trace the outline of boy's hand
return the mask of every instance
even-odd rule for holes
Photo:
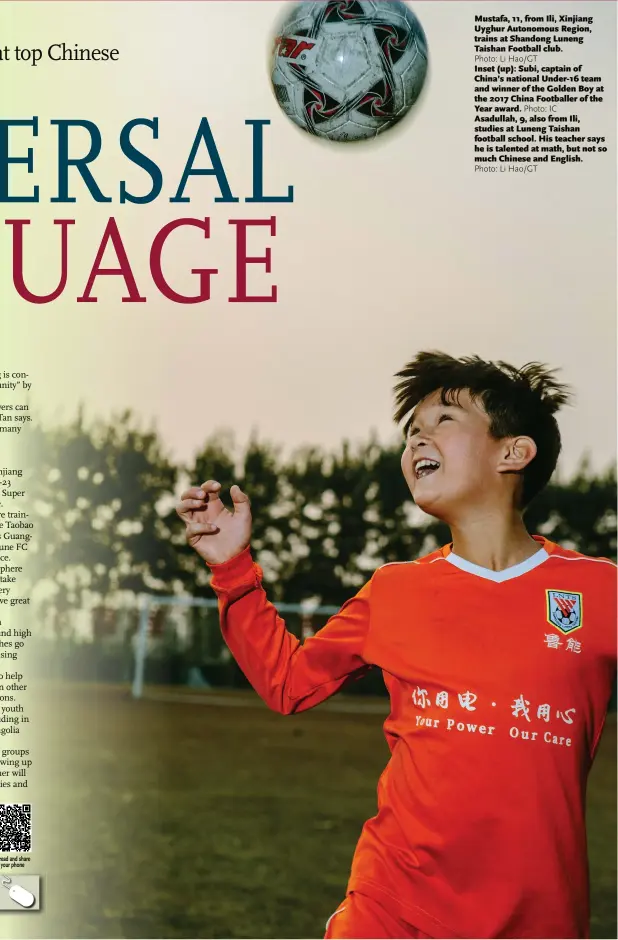
[[[176,507],[177,513],[186,524],[186,540],[209,565],[224,563],[240,553],[249,545],[250,541],[252,523],[249,499],[236,484],[232,486],[230,492],[233,504],[233,512],[226,508],[220,498],[220,483],[211,480],[206,482],[200,487],[192,487],[182,494],[181,501]]]

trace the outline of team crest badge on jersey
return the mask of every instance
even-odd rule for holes
[[[566,635],[582,626],[582,594],[551,590],[547,590],[547,621]]]

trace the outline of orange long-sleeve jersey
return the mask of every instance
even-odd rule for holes
[[[392,755],[378,783],[378,813],[365,824],[354,857],[348,888],[380,899],[404,920],[435,938],[587,938],[589,906],[585,813],[586,781],[605,720],[616,663],[616,568],[609,560],[588,558],[536,536],[540,550],[527,561],[499,573],[470,564],[446,547],[417,561],[385,565],[317,634],[302,644],[289,633],[261,586],[261,571],[247,550],[223,565],[214,566],[212,585],[218,595],[223,635],[237,662],[257,692],[270,707],[286,715],[313,707],[338,691],[346,680],[374,666],[382,669],[392,705],[383,729]]]

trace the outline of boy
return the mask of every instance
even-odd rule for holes
[[[328,921],[327,938],[587,938],[589,909],[585,814],[586,779],[602,732],[615,669],[616,569],[611,561],[586,557],[527,532],[521,515],[527,503],[549,482],[562,445],[554,414],[567,400],[566,390],[538,363],[522,367],[422,352],[398,374],[395,421],[407,418],[402,470],[417,506],[449,525],[453,542],[421,559],[384,565],[321,631],[301,645],[289,632],[262,590],[261,571],[250,556],[251,517],[248,497],[232,486],[233,513],[224,507],[214,480],[187,491],[178,507],[190,543],[212,569],[225,641],[253,686],[270,707],[286,715],[312,707],[337,692],[346,680],[376,666],[382,669],[391,700],[391,713],[384,726],[391,757],[378,785],[378,814],[365,824],[354,857],[346,898]]]

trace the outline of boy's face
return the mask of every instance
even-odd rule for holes
[[[454,522],[460,514],[487,504],[500,481],[501,474],[497,471],[505,451],[505,442],[494,439],[489,432],[490,421],[481,404],[471,399],[469,392],[463,390],[457,395],[458,403],[442,404],[440,391],[433,393],[421,402],[415,410],[402,459],[402,470],[416,504],[424,511],[448,523]]]

